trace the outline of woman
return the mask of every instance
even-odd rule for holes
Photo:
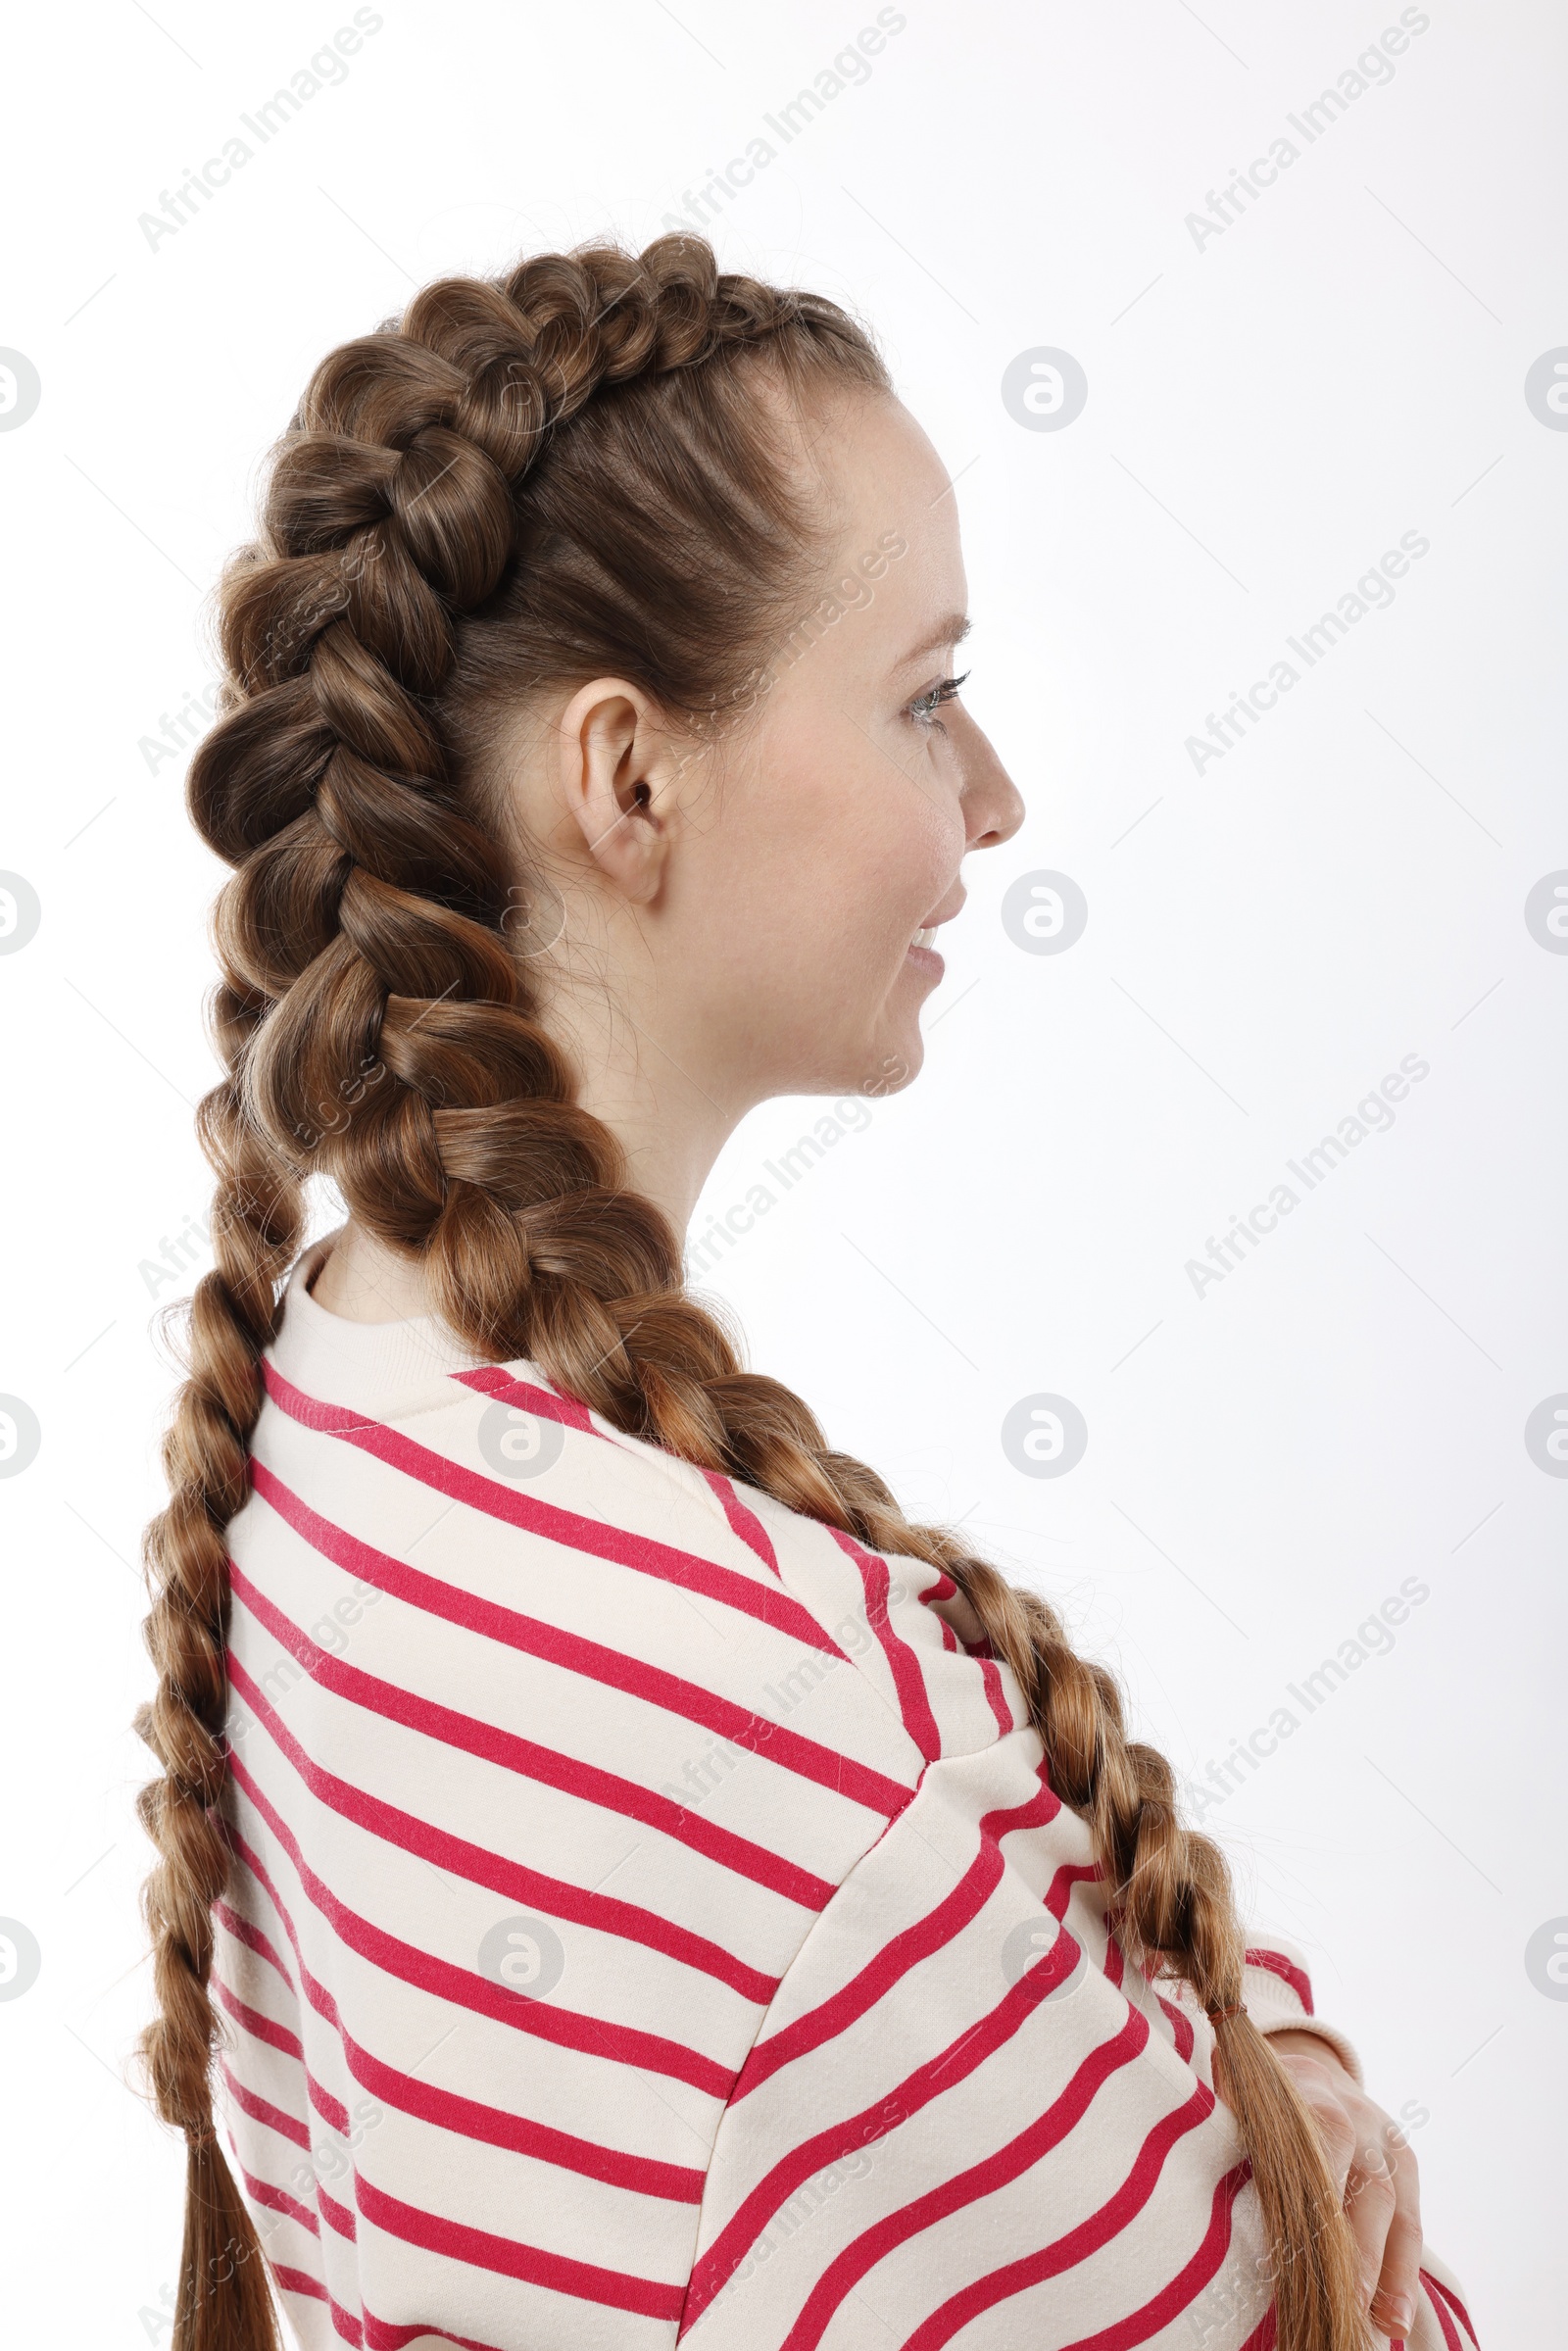
[[[1414,2165],[1286,1946],[1246,1944],[1217,1848],[1176,1824],[1167,1763],[1126,1737],[1110,1678],[1073,1654],[1054,1614],[939,1528],[917,1527],[682,1286],[681,1236],[708,1170],[745,1111],[775,1094],[883,1092],[911,1078],[964,857],[1016,831],[1020,798],[957,696],[965,594],[951,484],[863,334],[831,303],[718,272],[703,243],[534,258],[502,282],[444,281],[320,366],[274,462],[260,539],[223,583],[224,703],[190,778],[195,822],[235,872],[219,901],[217,1032],[228,1072],[200,1114],[219,1193],[168,1463],[173,1497],[150,1533],[159,1692],[140,1723],[166,1773],[144,1795],[159,2004],[145,2049],[161,2112],[189,2143],[179,2351],[253,2351],[274,2340],[269,2272],[302,2345],[637,2346],[1166,2344],[1338,2351],[1379,2335],[1429,2347],[1471,2339],[1451,2283],[1422,2251]],[[347,1221],[302,1252],[310,1177],[327,1177]]]

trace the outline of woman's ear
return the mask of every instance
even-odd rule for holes
[[[670,848],[674,796],[669,789],[678,766],[669,733],[659,724],[656,708],[638,688],[621,679],[599,679],[577,691],[558,722],[558,771],[561,796],[599,873],[630,904],[644,905],[656,898],[662,883]]]

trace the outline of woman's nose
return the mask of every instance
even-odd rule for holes
[[[983,730],[965,714],[962,743],[963,766],[963,794],[968,847],[997,847],[1017,833],[1026,812],[1024,801]]]

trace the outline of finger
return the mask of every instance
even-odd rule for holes
[[[1360,2268],[1364,2303],[1371,2304],[1384,2265],[1389,2234],[1397,2210],[1396,2192],[1392,2173],[1376,2134],[1376,2124],[1369,2128],[1359,2115],[1356,2147],[1348,2177],[1344,2202]]]
[[[1370,2307],[1380,2282],[1392,2228],[1402,2206],[1392,2158],[1402,2164],[1404,2214],[1415,2218],[1415,2160],[1389,2117],[1350,2082],[1306,2057],[1283,2057],[1316,2126],[1344,2207],[1361,2277],[1361,2303]],[[1399,2307],[1411,2291],[1401,2285],[1401,2258],[1408,2250],[1408,2232],[1397,2239],[1392,2293]],[[1420,2222],[1416,2222],[1415,2248],[1420,2258]]]
[[[1343,2202],[1357,2144],[1357,2131],[1346,2104],[1346,2084],[1336,2082],[1325,2066],[1313,2059],[1295,2053],[1280,2053],[1280,2061],[1289,2073],[1317,2130],[1337,2193]]]
[[[1396,2208],[1390,2224],[1370,2314],[1375,2324],[1395,2341],[1407,2340],[1413,2324],[1419,2292],[1419,2271],[1423,2240],[1420,2213],[1418,2169],[1408,2145],[1391,2126],[1383,2134],[1396,2197]]]

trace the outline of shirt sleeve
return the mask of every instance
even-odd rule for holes
[[[1304,2031],[1330,2043],[1361,2088],[1366,2086],[1360,2057],[1342,2029],[1317,2015],[1306,1957],[1297,1945],[1272,1931],[1256,1930],[1249,1934],[1243,1993],[1253,2021],[1264,2034],[1282,2031]],[[1479,2351],[1463,2287],[1449,2267],[1424,2244],[1420,2264],[1421,2297],[1407,2351]]]
[[[1356,2049],[1342,2028],[1318,2015],[1305,1954],[1294,1943],[1271,1930],[1249,1931],[1243,1995],[1252,2022],[1264,2035],[1289,2030],[1308,2032],[1329,2044],[1360,2087],[1365,2085],[1362,2065]]]
[[[1209,2081],[1212,2029],[1127,1964],[1108,1918],[1088,1827],[1053,1792],[1041,1744],[1006,1669],[968,1653],[940,1613],[947,1578],[912,1559],[879,1559],[819,1529],[805,1537],[768,1519],[786,1584],[849,1643],[843,1565],[863,1580],[865,1643],[855,1659],[880,1709],[901,1720],[921,1760],[911,1797],[845,1876],[807,1933],[763,2017],[715,2132],[681,2326],[699,2351],[848,2351],[882,2340],[928,2351],[959,2334],[977,2346],[1092,2337],[1144,2340],[1200,2302],[1210,2351],[1241,2351],[1266,2314],[1260,2224],[1238,2132]]]

